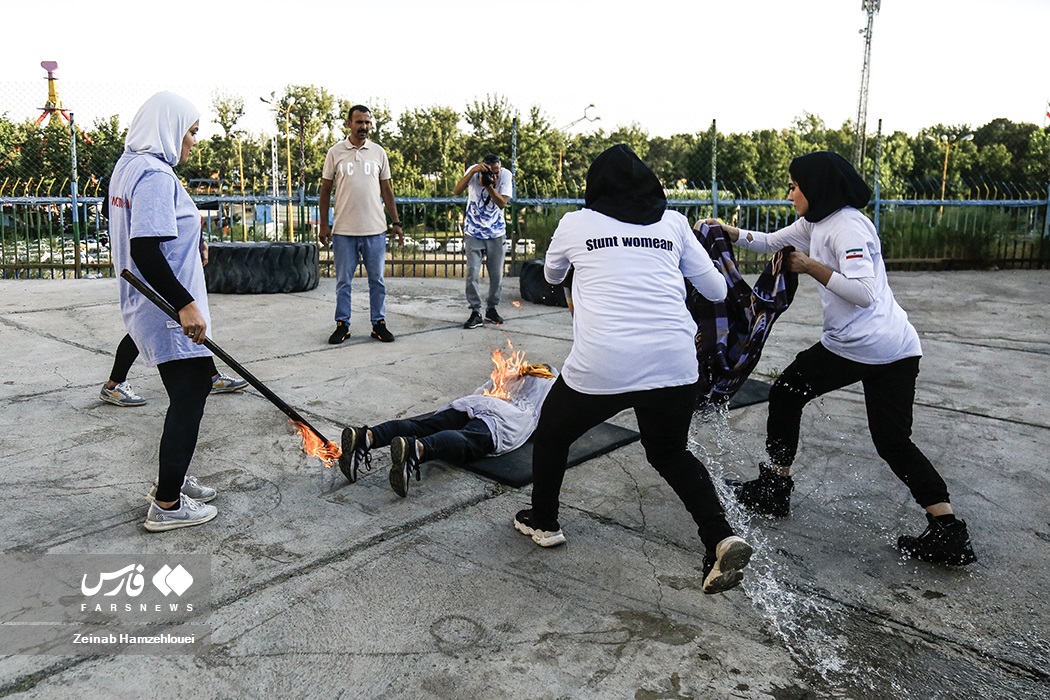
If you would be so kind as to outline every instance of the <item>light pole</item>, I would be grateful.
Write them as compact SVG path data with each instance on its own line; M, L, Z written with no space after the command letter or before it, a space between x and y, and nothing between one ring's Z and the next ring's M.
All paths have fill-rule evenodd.
M576 119L562 127L560 131L566 131L570 128L583 121L587 121L591 122L600 120L601 116L590 116L590 110L597 109L593 103L585 108L581 117ZM559 159L558 180L561 181L562 177L563 151L563 146L559 146Z
M941 199L942 203L939 208L939 219L943 214L944 207L943 202L946 196L946 183L948 170L949 156L952 146L964 141L973 140L974 134L969 133L964 135L956 135L942 134L940 139L945 145L945 152L942 175ZM936 140L932 136L926 135L929 140Z
M271 99L260 97L261 101L270 105L276 112L284 114L286 130L285 134L286 138L286 169L288 200L287 207L287 218L289 234L289 241L293 241L294 231L294 224L292 210L292 176L291 165L290 126L290 112L295 103L295 96L289 96L286 106L282 109L278 103L274 100L275 93L271 93Z

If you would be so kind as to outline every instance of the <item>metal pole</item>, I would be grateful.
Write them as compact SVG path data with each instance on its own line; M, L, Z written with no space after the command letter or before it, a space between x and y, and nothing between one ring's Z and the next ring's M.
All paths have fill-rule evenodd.
M881 169L882 139L881 129L883 120L879 119L878 124L876 147L877 145L875 164L874 189L874 225L878 234L881 235L880 222L881 194Z
M718 195L717 172L717 135L716 122L713 118L711 128L711 186L712 208L712 218L718 218Z
M287 207L288 229L289 242L294 241L294 225L292 211L292 176L290 154L290 114L291 104L285 112L286 120L286 169L288 200Z
M78 187L76 139L76 132L73 112L69 112L69 125L71 140L71 176L70 180L74 243L74 275L77 280L82 276L80 248L80 234L78 210Z
M209 338L205 337L203 344L261 393L292 420L302 424L312 432L326 445L330 442L295 410L286 403ZM128 269L123 269L120 275L130 284L176 322L180 322L178 312L167 302Z

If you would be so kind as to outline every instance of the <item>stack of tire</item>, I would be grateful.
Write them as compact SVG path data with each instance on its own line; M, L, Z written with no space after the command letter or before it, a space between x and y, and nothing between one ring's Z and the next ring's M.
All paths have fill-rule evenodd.
M250 294L302 292L314 289L319 285L319 249L315 243L264 242L218 242L209 244L209 261L204 269L208 293Z

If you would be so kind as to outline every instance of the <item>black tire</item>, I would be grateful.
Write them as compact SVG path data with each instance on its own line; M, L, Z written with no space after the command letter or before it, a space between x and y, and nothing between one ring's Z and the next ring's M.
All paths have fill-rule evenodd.
M520 292L521 298L527 301L550 306L568 307L564 287L552 285L546 281L543 270L544 266L544 260L529 260L522 264L520 274Z
M208 293L251 294L301 292L315 289L319 283L319 250L316 244L283 242L216 242L209 245L209 262L204 269Z

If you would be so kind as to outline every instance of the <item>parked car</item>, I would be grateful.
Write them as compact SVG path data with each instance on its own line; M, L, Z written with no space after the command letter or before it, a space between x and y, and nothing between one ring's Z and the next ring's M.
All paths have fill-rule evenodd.
M422 251L429 252L440 250L440 245L436 239L431 237L423 237L418 242L418 246Z
M535 254L536 250L536 244L534 240L526 238L524 239L519 239L515 246L515 253L519 255Z
M447 253L459 253L464 251L464 242L462 238L451 238L446 242L445 249Z

